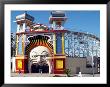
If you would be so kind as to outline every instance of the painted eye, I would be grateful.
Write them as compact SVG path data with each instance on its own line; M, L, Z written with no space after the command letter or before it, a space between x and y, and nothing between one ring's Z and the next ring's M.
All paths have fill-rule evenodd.
M35 55L35 57L38 57L38 55Z
M42 54L41 57L44 57Z

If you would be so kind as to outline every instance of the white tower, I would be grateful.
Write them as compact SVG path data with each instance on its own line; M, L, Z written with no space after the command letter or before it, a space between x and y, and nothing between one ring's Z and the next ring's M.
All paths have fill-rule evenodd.
M16 16L17 28L17 33L28 31L31 27L32 23L33 25L34 17L31 16L25 12L26 13Z
M61 30L65 28L63 26L64 24L67 19L67 17L65 15L64 11L53 11L52 10L51 15L49 19L50 24L52 24L52 28L56 30Z
M26 13L16 16L17 29L16 36L16 72L20 72L19 71L23 72L23 73L28 71L27 66L28 68L27 64L28 60L25 54L26 39L27 38L26 33L27 32L29 31L30 32L31 27L32 29L33 20L34 22L34 17L31 16L25 12Z

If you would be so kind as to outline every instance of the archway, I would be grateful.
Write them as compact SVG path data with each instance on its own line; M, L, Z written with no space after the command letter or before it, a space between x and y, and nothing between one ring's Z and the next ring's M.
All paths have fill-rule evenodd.
M28 57L28 69L31 74L31 71L34 72L34 67L35 68L38 68L39 66L36 66L38 64L39 65L39 63L43 61L44 63L48 65L49 66L44 65L43 64L42 69L45 70L46 73L48 71L48 67L49 67L49 73L51 73L51 68L52 70L51 65L51 58L50 59L47 57L51 57L53 55L53 47L52 43L51 43L47 40L51 39L47 36L37 35L38 36L33 36L28 38L29 42L30 41L28 45L26 46L25 51L25 55L29 56ZM47 67L47 70L46 70L43 68ZM37 71L35 71L35 72L39 72ZM40 68L41 66L40 64L40 66ZM32 71L31 69L32 67Z
M33 73L49 73L50 67L51 67L49 63L49 60L47 60L47 57L51 56L50 52L48 48L43 46L38 46L34 48L30 51L29 56L29 60L30 72Z
M31 73L49 73L49 65L47 64L40 65L38 64L32 64L31 67Z

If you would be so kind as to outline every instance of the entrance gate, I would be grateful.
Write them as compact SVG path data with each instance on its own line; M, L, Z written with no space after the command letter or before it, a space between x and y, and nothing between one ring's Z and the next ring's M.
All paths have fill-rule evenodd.
M38 65L40 64L32 64L31 67L31 73L49 73L49 68L48 64Z

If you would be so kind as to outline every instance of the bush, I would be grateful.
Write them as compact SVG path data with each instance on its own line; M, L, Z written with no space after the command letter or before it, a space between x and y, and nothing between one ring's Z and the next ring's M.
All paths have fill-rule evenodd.
M71 69L65 69L64 72L67 76L68 77L70 77L71 71Z

